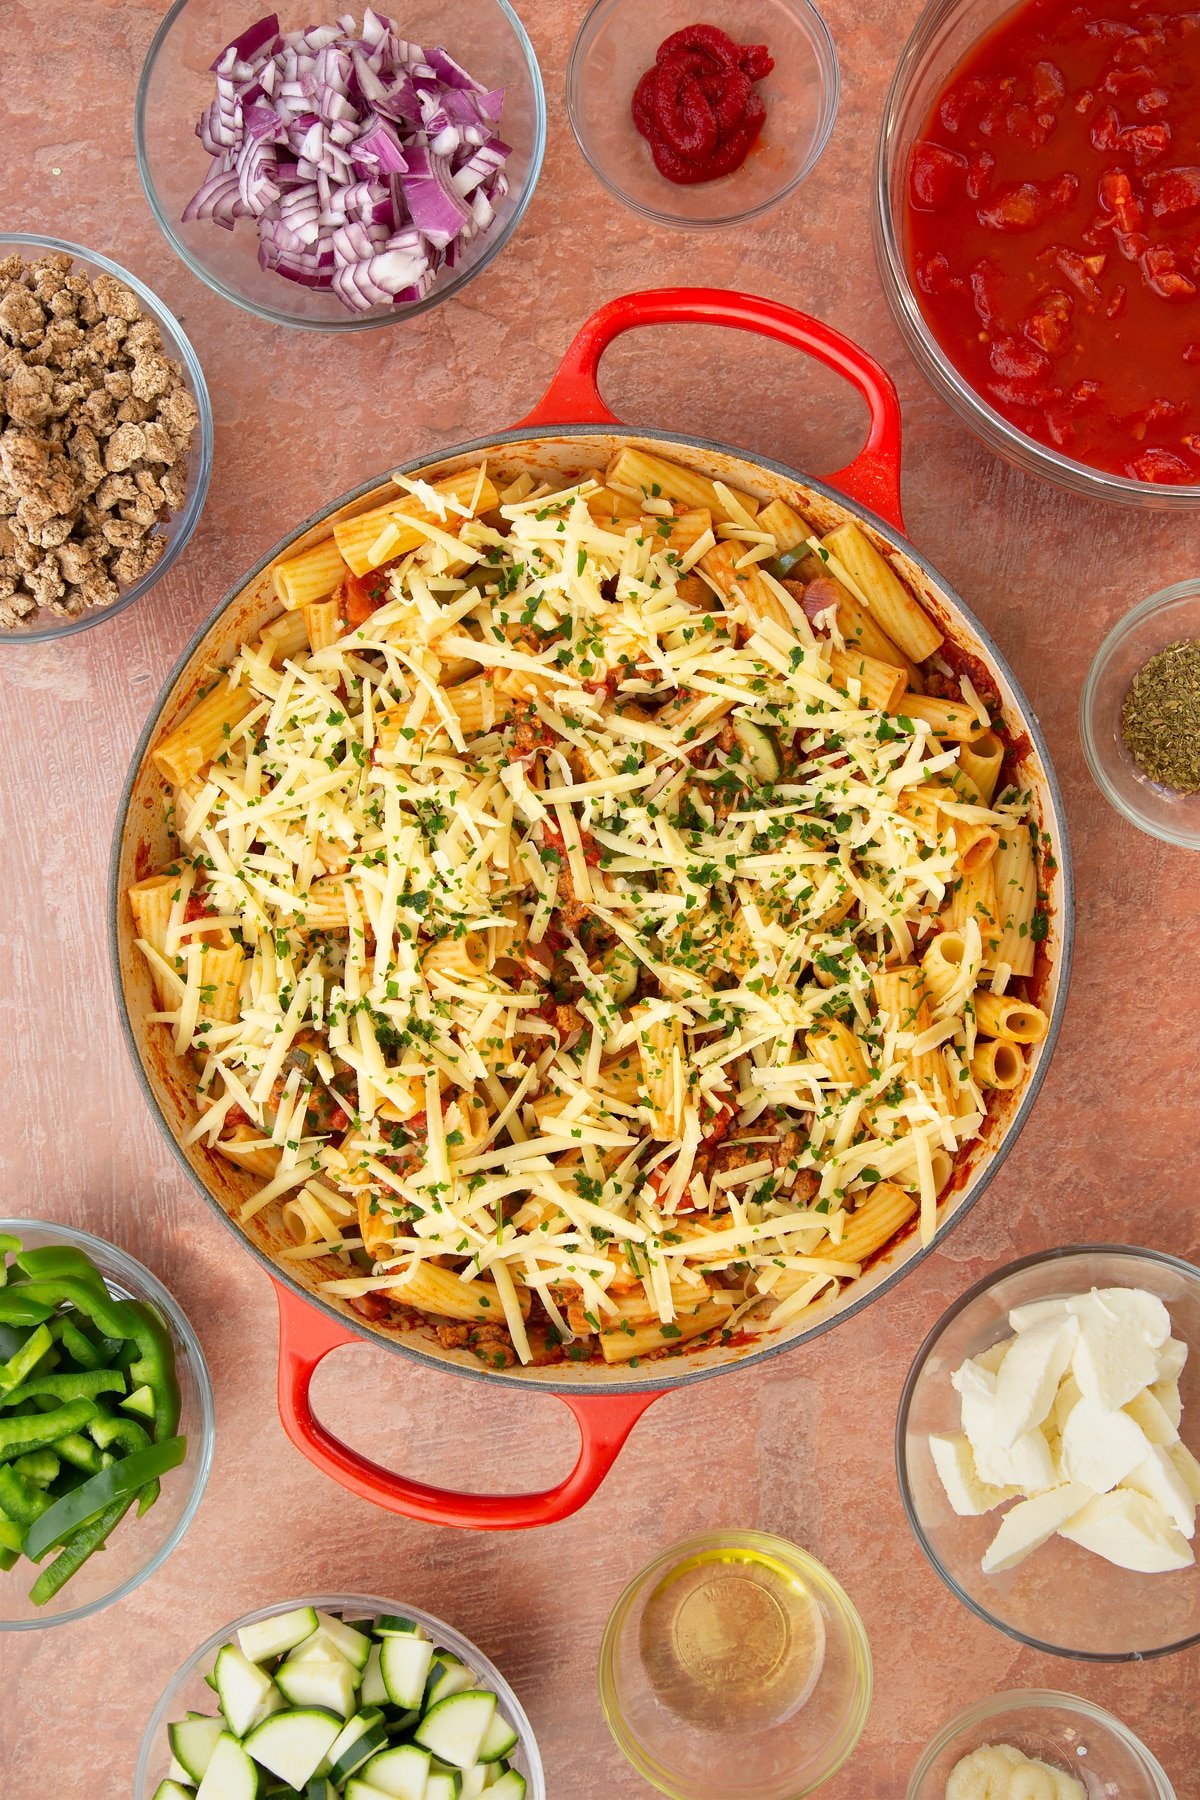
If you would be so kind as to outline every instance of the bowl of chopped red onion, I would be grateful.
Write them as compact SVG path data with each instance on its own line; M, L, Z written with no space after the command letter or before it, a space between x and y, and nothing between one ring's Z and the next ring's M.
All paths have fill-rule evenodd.
M150 46L137 93L135 135L139 171L151 208L168 241L195 275L232 302L271 322L324 331L371 328L413 316L456 293L500 253L520 222L539 176L546 133L544 90L530 39L507 0L411 0L393 17L365 8L333 18L314 0L287 0L277 11L256 20L245 0L176 0Z

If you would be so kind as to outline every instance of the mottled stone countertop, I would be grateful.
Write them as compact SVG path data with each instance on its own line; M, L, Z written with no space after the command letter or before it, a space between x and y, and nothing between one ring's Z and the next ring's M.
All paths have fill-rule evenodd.
M945 1304L987 1269L1048 1244L1110 1238L1200 1257L1196 1186L1196 862L1123 825L1090 784L1077 736L1078 692L1103 632L1135 599L1198 571L1200 520L1106 509L1039 486L989 457L922 384L889 319L869 249L868 186L875 125L887 79L919 0L828 0L846 84L836 133L813 178L789 203L743 230L700 239L644 226L599 187L575 148L563 107L564 64L583 0L519 0L546 76L551 130L543 179L514 244L465 294L409 327L318 341L253 321L205 289L175 259L151 220L134 168L131 108L140 65L158 16L157 0L85 0L68 13L44 0L5 0L4 226L53 232L112 254L155 288L185 324L207 372L216 418L216 470L207 509L187 553L145 603L62 644L3 650L0 752L0 1008L5 1048L0 1207L83 1224L149 1262L189 1310L213 1366L219 1420L216 1464L200 1514L171 1561L119 1608L82 1625L0 1641L0 1793L8 1800L125 1800L145 1719L162 1684L199 1640L243 1610L308 1589L385 1591L455 1619L502 1665L528 1705L544 1752L551 1800L604 1800L649 1793L609 1741L593 1678L602 1622L626 1579L666 1541L718 1524L750 1524L791 1536L828 1563L860 1606L875 1652L876 1700L858 1754L825 1790L830 1800L895 1800L924 1741L962 1703L1005 1687L1058 1685L1110 1706L1151 1744L1184 1797L1200 1795L1199 1651L1136 1667L1079 1666L1026 1652L965 1612L924 1562L903 1519L891 1461L895 1403L913 1352ZM1061 1042L1031 1122L986 1197L931 1260L854 1323L805 1350L662 1400L638 1427L605 1487L580 1515L552 1529L490 1538L390 1518L326 1481L286 1443L274 1408L275 1311L266 1279L181 1178L137 1090L117 1029L104 944L107 849L117 794L138 730L177 653L226 587L288 528L334 494L403 459L519 418L541 392L575 328L600 301L627 290L697 279L790 300L839 326L875 352L897 377L907 426L905 502L909 532L1004 646L1042 721L1065 791L1079 883L1075 977ZM840 467L862 430L857 404L834 379L747 335L674 328L621 341L604 368L608 398L622 417L730 441L807 470ZM336 1354L318 1382L319 1407L355 1441L414 1473L455 1486L465 1440L482 1485L544 1487L568 1465L574 1431L553 1398L519 1399L360 1347Z

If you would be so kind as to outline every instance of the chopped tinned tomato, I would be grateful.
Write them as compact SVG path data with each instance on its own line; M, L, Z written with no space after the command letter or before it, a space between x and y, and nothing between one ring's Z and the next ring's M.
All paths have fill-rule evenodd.
M364 624L371 615L384 601L388 593L385 572L378 569L363 579L349 571L344 578L339 592L342 614L348 629L353 629Z
M1200 484L1200 392L1194 350L1200 335L1200 11L1187 0L1026 0L974 48L934 104L908 164L907 231L911 272L926 320L950 359L983 399L1027 434L1093 467L1155 483Z

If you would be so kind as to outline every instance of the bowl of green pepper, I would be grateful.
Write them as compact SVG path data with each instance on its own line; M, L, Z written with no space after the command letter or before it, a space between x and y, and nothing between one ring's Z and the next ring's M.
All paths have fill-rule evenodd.
M214 1411L210 1377L199 1341L179 1306L153 1274L121 1250L87 1233L55 1223L0 1219L0 1630L38 1629L79 1620L124 1597L161 1566L185 1533L200 1503L213 1457Z

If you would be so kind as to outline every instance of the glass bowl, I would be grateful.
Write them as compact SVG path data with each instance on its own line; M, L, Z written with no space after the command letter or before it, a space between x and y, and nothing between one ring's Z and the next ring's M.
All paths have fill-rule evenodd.
M607 1723L620 1749L645 1780L675 1800L796 1800L813 1792L841 1768L857 1746L870 1708L873 1682L871 1654L864 1628L853 1603L827 1569L806 1552L785 1540L751 1530L698 1536L667 1549L636 1576L618 1600L605 1629L599 1657L600 1695Z
M1159 1762L1121 1721L1091 1702L1058 1692L1031 1690L1002 1693L973 1704L951 1719L926 1748L909 1781L906 1800L945 1800L947 1779L959 1759L987 1743L1012 1744L1028 1757L1040 1759L1072 1775L1083 1785L1089 1800L1103 1800L1119 1795L1122 1800L1175 1800L1175 1792Z
M1081 695L1080 730L1088 768L1105 798L1127 819L1147 834L1188 849L1200 849L1200 794L1185 794L1155 782L1137 766L1126 747L1121 732L1121 711L1132 677L1152 657L1171 644L1200 637L1200 579L1171 585L1143 601L1114 626L1097 649Z
M109 604L88 608L76 618L61 618L42 607L33 613L28 624L0 629L0 643L26 643L64 637L114 617L149 591L181 554L197 525L205 503L213 462L213 417L207 388L200 361L181 327L159 298L130 272L103 255L56 238L18 233L0 233L0 259L18 251L27 262L49 253L66 253L73 258L77 272L93 277L103 273L115 277L135 292L143 312L158 324L166 354L181 363L185 382L199 410L199 422L190 448L188 482L183 504L158 531L167 545L156 565Z
M203 1351L191 1325L173 1297L149 1270L118 1248L86 1232L56 1223L21 1218L0 1220L0 1232L18 1236L27 1250L54 1244L75 1246L93 1259L114 1297L148 1302L164 1320L174 1345L181 1400L179 1431L188 1437L185 1463L163 1477L159 1500L142 1519L128 1513L107 1542L44 1607L34 1607L27 1596L35 1578L33 1565L23 1558L0 1579L0 1631L37 1630L85 1619L126 1596L161 1567L188 1530L202 1498L212 1462L215 1428L212 1388Z
M980 1558L997 1529L1000 1513L960 1518L950 1507L928 1450L928 1435L961 1430L959 1400L949 1376L964 1361L1011 1334L1006 1315L1013 1306L1109 1286L1141 1287L1160 1297L1171 1314L1173 1331L1192 1351L1180 1380L1184 1442L1200 1443L1200 1271L1171 1254L1117 1246L1085 1246L1049 1251L1015 1262L977 1283L942 1316L918 1351L902 1392L896 1430L896 1461L902 1501L918 1543L947 1586L979 1617L1030 1648L1085 1661L1134 1661L1183 1649L1200 1641L1200 1567L1149 1576L1120 1568L1056 1536L1015 1567L992 1577L983 1573Z
M352 1618L397 1614L422 1624L439 1646L449 1649L478 1674L482 1683L496 1693L500 1706L518 1733L518 1744L507 1760L526 1778L526 1800L546 1800L546 1787L541 1759L529 1719L515 1693L498 1669L472 1642L443 1621L401 1600L356 1594L338 1595L321 1594L289 1599L254 1610L220 1629L199 1646L167 1684L152 1714L141 1743L133 1784L133 1800L151 1800L159 1782L165 1777L172 1758L167 1726L190 1710L213 1715L217 1699L204 1679L219 1649L245 1626L306 1605L347 1614Z
M926 322L910 275L905 232L905 191L910 154L941 91L961 61L996 24L1013 10L1013 0L930 0L902 52L884 104L875 160L873 230L876 259L889 305L915 362L937 394L987 447L1018 468L1082 496L1159 510L1190 510L1200 506L1200 485L1177 486L1144 482L1082 464L1027 435L995 411L955 368Z
M411 319L459 292L505 248L527 208L541 169L546 133L545 98L536 56L521 21L506 0L411 0L398 20L408 41L442 46L477 78L506 91L500 130L514 151L506 166L511 191L498 206L495 224L465 250L453 271L444 270L423 300L401 306L387 305L365 313L351 313L333 293L310 290L259 267L254 221L242 218L231 233L208 220L182 222L183 210L207 172L210 161L195 135L196 122L215 94L211 64L219 52L267 9L257 0L176 0L154 35L135 97L135 144L139 172L150 207L167 240L192 273L230 302L269 322L320 331L358 331ZM274 7L284 32L336 18L338 7L315 0L285 0ZM362 3L353 14L361 21Z
M659 224L694 230L740 225L785 199L811 172L829 140L839 106L840 76L834 43L823 17L808 0L716 0L700 9L702 17L742 43L766 43L777 63L774 71L758 87L768 112L761 137L740 169L715 181L680 187L658 174L648 145L634 126L629 107L638 80L655 61L657 47L667 36L696 21L697 7L686 0L662 0L650 7L641 0L597 0L578 28L567 71L567 110L581 151L600 181L628 207Z

